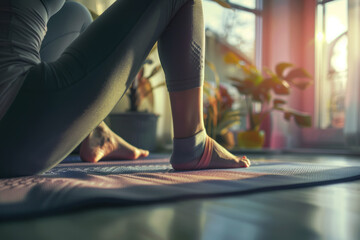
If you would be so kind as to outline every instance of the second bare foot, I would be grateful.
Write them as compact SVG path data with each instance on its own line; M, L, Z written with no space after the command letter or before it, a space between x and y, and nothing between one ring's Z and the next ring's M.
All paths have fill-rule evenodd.
M103 121L99 126L94 129L85 140L81 143L80 150L80 156L83 161L90 162L97 162L102 159L125 160L132 160L137 159L140 157L146 157L149 155L149 151L137 148L134 146L128 143L123 139L112 131Z

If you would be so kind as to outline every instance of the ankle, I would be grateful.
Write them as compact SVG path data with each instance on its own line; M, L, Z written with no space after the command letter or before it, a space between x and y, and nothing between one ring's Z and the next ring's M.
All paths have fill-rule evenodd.
M205 130L203 124L199 124L194 126L189 127L175 128L174 126L174 139L180 139L189 138ZM190 125L190 124L183 124L186 125Z
M173 141L173 152L170 161L172 164L175 163L185 163L193 161L200 159L204 151L207 135L205 130L203 130L190 137L184 138L174 138Z

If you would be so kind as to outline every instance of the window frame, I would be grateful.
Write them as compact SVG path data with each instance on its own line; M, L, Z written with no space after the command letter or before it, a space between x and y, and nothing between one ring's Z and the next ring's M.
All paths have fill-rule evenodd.
M255 0L256 2L256 6L254 9L243 6L239 4L232 3L228 0L223 0L223 2L225 2L230 5L233 9L241 11L243 11L254 14L255 16L255 59L254 63L257 67L261 67L262 61L262 30L263 22L262 24L263 16L262 18L263 4L263 0ZM203 0L206 2L210 2L213 0Z
M304 130L305 136L302 141L304 146L307 147L312 146L310 147L332 148L343 149L347 148L345 143L344 128L322 128L321 123L322 119L320 114L323 110L324 104L321 99L322 93L324 91L321 87L325 80L326 79L321 79L324 73L323 65L329 63L329 59L324 59L324 46L319 46L319 44L323 45L323 43L319 43L316 38L318 33L323 33L325 28L325 19L326 10L325 5L331 2L337 1L339 0L317 0L316 3L315 31L315 74L314 111L314 127L309 130ZM319 11L318 6L322 6L321 22L318 15Z

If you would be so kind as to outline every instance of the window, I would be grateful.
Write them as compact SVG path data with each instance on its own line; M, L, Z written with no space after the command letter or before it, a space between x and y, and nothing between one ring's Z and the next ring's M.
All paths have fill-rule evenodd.
M225 2L227 2L231 5L232 9L223 7L214 1L204 1L203 5L204 9L204 15L207 38L217 38L218 44L228 45L235 48L249 61L253 63L260 63L261 55L261 42L257 39L261 39L260 35L261 27L261 1L257 0L230 0Z
M348 0L319 0L317 5L316 34L316 112L316 123L318 128L323 129L343 129L345 122L345 98L346 86L348 78L348 5Z
M223 85L227 87L234 100L233 108L238 109L244 113L241 120L241 124L232 128L234 131L246 128L245 103L245 97L240 95L237 91L228 81L228 77L236 75L239 71L236 67L225 64L223 58L229 50L234 53L247 64L255 65L261 67L261 28L262 18L261 14L262 6L262 0L231 0L223 1L229 4L232 8L226 8L213 1L208 0L203 2L204 17L206 32L206 59L215 65L220 80ZM211 82L213 75L212 71L206 68L205 75L206 80Z

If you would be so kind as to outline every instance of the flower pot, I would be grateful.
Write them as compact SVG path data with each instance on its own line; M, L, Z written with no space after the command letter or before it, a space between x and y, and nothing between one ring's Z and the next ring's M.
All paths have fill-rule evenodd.
M152 151L156 150L156 136L158 115L152 113L140 112L123 112L125 113L110 114L108 118L109 125L113 131L129 143L136 147Z
M263 147L265 140L265 132L262 130L257 130L259 131L253 130L251 131L247 131L239 132L237 135L237 143L240 148L255 149L260 149Z

